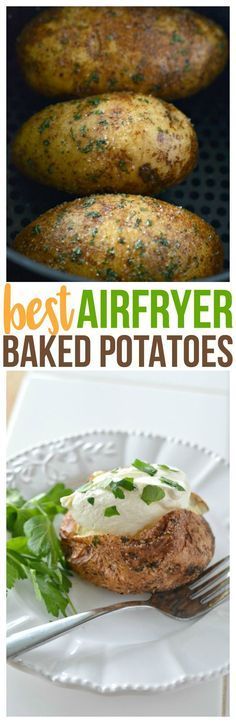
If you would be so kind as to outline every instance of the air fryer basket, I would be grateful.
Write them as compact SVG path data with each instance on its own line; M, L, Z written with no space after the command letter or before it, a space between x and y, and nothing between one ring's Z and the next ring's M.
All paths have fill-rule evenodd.
M177 186L158 196L164 200L184 207L197 214L213 225L221 236L224 246L224 272L207 280L216 281L228 280L229 275L229 125L228 68L213 85L191 98L175 103L192 120L198 136L200 151L199 164L186 180ZM12 281L60 280L84 280L79 277L73 277L27 259L12 248L12 243L17 233L40 214L65 200L72 200L72 197L44 187L24 178L12 165L9 151L8 161L8 280ZM8 11L8 139L10 144L18 127L31 115L48 104L47 99L34 95L26 86L20 74L15 55L15 40L23 25L41 8L10 7ZM228 8L193 8L197 11L217 21L228 31L229 14Z

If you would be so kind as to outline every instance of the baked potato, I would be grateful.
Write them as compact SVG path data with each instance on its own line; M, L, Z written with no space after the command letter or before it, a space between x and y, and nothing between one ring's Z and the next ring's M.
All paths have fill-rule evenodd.
M80 488L68 498L63 498L62 502L69 510L63 519L60 530L62 546L70 567L82 577L97 585L121 593L138 593L169 590L194 580L210 562L214 553L214 536L208 524L199 513L194 511L194 501L186 481L179 470L168 470L165 464L165 472L159 468L156 478L140 471L138 476L134 467L117 470L107 473L99 473L84 487Z
M214 229L198 216L179 207L149 197L107 194L88 197L60 205L42 215L20 232L14 241L14 248L29 258L70 274L97 280L112 281L186 281L216 274L222 270L223 258L223 247L219 237Z
M101 96L93 96L82 100L55 104L44 109L26 121L18 132L13 144L13 162L24 174L37 181L69 193L84 195L95 192L119 192L155 194L168 187L181 181L193 168L197 162L198 147L196 134L190 122L183 113L172 105L151 96L128 93L114 93Z
M116 90L131 90L154 94L165 99L176 99L188 96L209 85L223 69L227 58L227 40L223 29L209 19L186 8L150 7L63 7L50 9L38 15L25 26L18 40L17 46L20 63L26 81L35 91L46 96L71 97L79 97Z

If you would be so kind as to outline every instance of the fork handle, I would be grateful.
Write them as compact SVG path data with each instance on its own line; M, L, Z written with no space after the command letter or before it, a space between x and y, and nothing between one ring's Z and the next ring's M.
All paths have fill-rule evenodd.
M83 612L67 617L47 623L7 636L7 658L12 658L26 651L58 637L63 634L84 623L96 618L112 612L131 607L139 607L137 606L149 607L149 601L128 601Z

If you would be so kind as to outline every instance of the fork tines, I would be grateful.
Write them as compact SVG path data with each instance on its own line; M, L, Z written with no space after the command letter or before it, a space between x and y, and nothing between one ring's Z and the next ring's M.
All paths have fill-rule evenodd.
M213 607L220 603L229 596L229 565L222 566L229 561L229 555L208 568L200 575L198 579L189 585L190 597L193 600L197 600L205 608Z

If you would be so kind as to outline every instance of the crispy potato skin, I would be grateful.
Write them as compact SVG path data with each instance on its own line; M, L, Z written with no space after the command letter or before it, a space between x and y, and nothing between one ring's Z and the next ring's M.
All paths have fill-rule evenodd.
M129 93L115 93L102 96L93 96L83 100L57 104L44 109L26 121L16 136L13 146L13 159L17 167L26 175L39 182L73 194L86 194L96 192L158 193L162 190L181 181L193 168L197 162L198 148L196 133L187 117L172 105L152 97Z
M63 548L70 567L82 577L99 586L121 593L135 593L170 590L196 579L203 569L208 565L214 554L214 536L208 524L201 516L187 510L175 510L164 515L153 527L143 530L133 537L106 535L92 535L81 537L76 533L76 524L70 512L66 514L62 523L60 533Z
M116 194L108 194L79 199L69 203L65 203L45 213L20 232L14 241L14 248L31 259L68 273L93 279L109 281L184 281L196 278L203 278L221 271L223 260L222 244L215 230L201 218L179 207L148 197Z
M18 39L18 56L26 82L36 91L46 96L71 97L83 97L112 90L138 90L142 92L155 94L164 99L177 99L191 95L210 84L222 70L227 58L227 40L223 29L207 18L188 9L168 8L149 8L68 7L47 10L28 23Z

